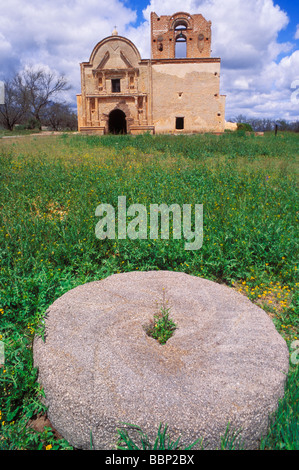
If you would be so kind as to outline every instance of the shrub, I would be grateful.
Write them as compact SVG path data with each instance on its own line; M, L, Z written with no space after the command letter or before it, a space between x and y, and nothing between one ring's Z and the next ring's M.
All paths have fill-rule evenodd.
M253 130L251 125L247 123L238 123L237 126L237 130L246 131L252 132Z

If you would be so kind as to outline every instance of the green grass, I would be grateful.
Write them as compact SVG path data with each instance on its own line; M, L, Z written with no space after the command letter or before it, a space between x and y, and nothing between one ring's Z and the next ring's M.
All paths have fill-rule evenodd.
M127 423L123 423L123 426L117 430L118 435L117 450L190 450L196 446L196 450L204 450L208 448L208 442L205 442L203 438L199 438L183 447L182 448L180 443L181 437L180 435L174 442L167 433L168 426L166 424L162 431L162 424L160 423L155 440L151 440L145 432L138 426ZM230 430L230 423L228 423L226 430L223 436L220 437L220 446L218 450L243 450L242 441L238 431Z
M146 434L142 430L139 426L136 426L128 423L124 423L123 427L117 430L118 436L117 449L120 450L188 450L192 449L195 445L199 443L200 439L198 439L190 444L186 446L182 449L180 446L180 435L174 442L167 433L167 424L162 431L162 424L160 423L155 440L152 442Z
M21 125L19 128L17 127L12 131L0 128L0 139L3 137L14 137L27 136L39 133L44 133L48 131L41 131L41 130L37 128L31 129L23 129ZM66 132L61 132L61 134L66 133L70 133L74 131L64 131Z
M298 386L299 382L299 370L298 366L291 365L291 370L289 374L288 381L284 398L280 402L276 414L271 417L271 432L261 440L261 449L264 450L299 450L299 427L298 423L299 411L299 390Z
M104 278L114 273L138 270L168 270L184 272L226 284L236 289L266 310L293 353L292 345L298 338L298 150L299 136L291 133L267 134L263 137L227 133L221 136L202 135L192 136L105 136L101 137L64 134L60 136L0 139L0 335L5 347L5 364L0 370L0 398L1 424L0 447L6 449L68 447L64 440L56 442L50 432L39 434L26 426L27 421L45 409L40 400L40 390L32 360L32 340L39 329L46 310L53 301L70 289L85 282ZM151 203L203 204L204 218L204 235L202 248L197 251L184 250L184 240L129 240L98 240L95 235L95 209L101 203L108 203L116 207L119 195L126 195L128 205L139 203L149 207ZM295 431L298 420L298 365L291 365L285 399L267 438L262 445L266 448L290 449L299 447Z
M33 134L38 133L41 131L38 129L16 129L13 131L6 130L4 129L0 129L0 138L5 137L23 136L27 136Z

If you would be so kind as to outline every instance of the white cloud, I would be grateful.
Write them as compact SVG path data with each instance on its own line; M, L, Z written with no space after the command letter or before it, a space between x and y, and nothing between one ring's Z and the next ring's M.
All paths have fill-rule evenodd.
M299 69L299 49L290 55L285 57L277 64L273 63L268 66L269 73L267 74L268 78L270 77L275 85L276 89L284 90L285 89L290 89L291 83L299 77L298 73Z
M275 59L279 53L290 49L290 44L277 44L277 33L288 24L288 17L278 6L274 6L272 0L251 0L247 3L242 0L185 0L183 9L189 13L201 13L208 20L212 20L212 44L213 56L220 56L226 68L250 68L254 65L262 65L265 60ZM155 11L158 15L169 14L182 10L181 0L165 0L162 4L161 0L151 0L150 4L144 11L145 18L149 21L150 11Z
M119 0L44 0L37 4L35 0L10 0L1 4L0 29L0 56L1 60L0 79L6 77L10 71L15 72L16 68L23 67L27 64L39 64L46 65L60 73L64 73L73 85L72 96L74 101L75 94L80 92L80 70L79 63L88 60L91 52L96 43L105 37L110 35L116 23L120 33L124 34L128 25L136 19L136 12L127 7ZM12 55L14 60L14 65L12 69Z
M248 116L257 116L299 118L297 109L291 101L291 83L297 67L298 72L297 53L291 53L293 46L290 42L278 43L278 33L288 25L289 19L286 13L270 0L251 0L247 2L243 0L185 0L183 8L180 0L152 0L144 11L144 16L148 25L151 11L155 11L158 15L174 13L183 10L189 13L201 13L208 20L212 20L212 56L221 58L222 65L221 84L221 92L227 95L226 114L227 118L246 112ZM280 54L290 54L285 57L279 61Z
M8 55L10 52L11 54L12 47L10 43L4 36L0 31L0 58L2 54L3 55Z
M115 24L120 34L132 40L139 50L142 58L150 58L150 12L155 11L158 15L171 14L182 10L191 14L202 13L205 18L212 21L212 57L222 57L221 92L227 95L227 117L232 117L246 110L248 115L265 115L272 118L272 113L278 113L274 117L292 116L298 120L298 113L291 102L291 84L298 69L298 51L293 52L293 43L278 43L278 33L287 26L289 20L286 13L270 0L185 0L183 4L181 0L151 0L143 12L144 20L138 27L134 27L136 13L125 0L44 0L37 5L36 0L9 0L1 6L0 27L0 80L8 71L27 64L43 64L66 75L73 87L69 98L75 103L75 95L80 92L80 72L79 63L88 60L93 48L98 41L111 34ZM299 24L295 36L299 39Z
M297 27L295 35L295 39L299 39L299 24L297 24Z

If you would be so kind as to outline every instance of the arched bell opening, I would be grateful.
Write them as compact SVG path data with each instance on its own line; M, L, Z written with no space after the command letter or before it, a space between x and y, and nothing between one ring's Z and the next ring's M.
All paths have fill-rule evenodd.
M187 56L187 39L185 34L183 34L187 29L187 25L185 22L181 21L176 24L175 29L175 58L186 58Z

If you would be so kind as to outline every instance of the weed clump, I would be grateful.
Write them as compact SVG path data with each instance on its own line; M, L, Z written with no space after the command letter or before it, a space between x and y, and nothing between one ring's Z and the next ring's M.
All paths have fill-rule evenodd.
M150 320L149 324L145 326L145 330L147 335L157 340L161 344L165 344L169 338L173 335L174 331L177 327L174 321L169 318L169 308L162 306L160 312L154 315L154 319Z
M142 431L140 427L129 423L123 423L128 427L129 431L137 433L137 435L135 439L130 436L128 430L124 428L117 430L119 436L117 444L117 450L182 450L179 446L180 437L175 441L171 440L168 434L166 434L168 425L166 425L162 431L162 424L160 423L156 439L155 439L154 443L150 442L148 436ZM184 448L184 450L189 450L195 446L201 439L198 439L192 443Z

